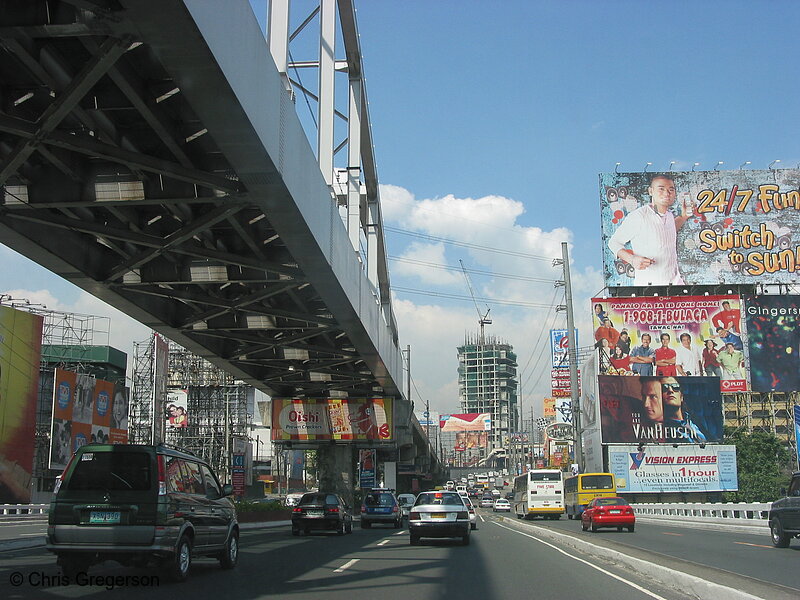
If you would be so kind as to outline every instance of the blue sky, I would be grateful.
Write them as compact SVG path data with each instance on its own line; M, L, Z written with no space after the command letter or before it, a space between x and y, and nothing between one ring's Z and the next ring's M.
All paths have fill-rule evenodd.
M393 286L442 294L468 295L462 274L429 266L442 263L457 268L461 259L469 269L512 275L515 279L471 273L477 294L522 305L480 302L482 312L489 304L494 322L486 331L514 344L523 371L525 412L538 405L549 388L546 329L564 326L563 314L548 308L555 294L552 282L523 280L519 277L551 280L560 276L547 257L559 256L561 240L570 242L576 310L583 344L591 338L588 298L602 290L598 174L621 163L620 171L639 171L652 161L651 170L689 170L696 161L700 170L737 168L747 160L761 170L777 158L781 167L795 167L800 160L795 126L799 116L796 37L800 24L800 3L784 1L714 2L535 1L355 0L356 4L386 227L464 242L468 247L387 231L390 264ZM411 344L415 398L443 412L458 412L456 346L478 325L475 307L467 301L396 291L395 303L402 345ZM59 309L112 315L91 298L1 247L0 290ZM116 314L112 321L112 336L122 350L131 353L130 340L146 338L146 332ZM477 245L524 254L518 257L476 249ZM293 24L306 17L303 1L292 15ZM265 0L252 0L256 11L263 16Z

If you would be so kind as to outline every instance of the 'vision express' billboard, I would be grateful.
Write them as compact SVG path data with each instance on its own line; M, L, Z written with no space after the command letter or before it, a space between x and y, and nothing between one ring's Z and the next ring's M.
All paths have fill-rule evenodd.
M600 186L604 273L606 284L610 287L661 285L784 283L794 283L800 264L800 170L745 170L659 173L600 173Z

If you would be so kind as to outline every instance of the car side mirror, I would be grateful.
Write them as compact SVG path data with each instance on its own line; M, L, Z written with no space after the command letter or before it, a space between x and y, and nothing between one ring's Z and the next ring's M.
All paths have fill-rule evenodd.
M222 492L220 497L225 497L233 495L234 489L233 491L233 486L230 484L224 484L222 488Z

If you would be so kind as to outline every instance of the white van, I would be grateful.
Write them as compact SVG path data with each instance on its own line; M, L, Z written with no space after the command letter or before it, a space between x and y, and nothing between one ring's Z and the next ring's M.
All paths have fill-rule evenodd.
M456 491L459 495L464 496L468 496L467 487L466 485L457 485L456 487Z

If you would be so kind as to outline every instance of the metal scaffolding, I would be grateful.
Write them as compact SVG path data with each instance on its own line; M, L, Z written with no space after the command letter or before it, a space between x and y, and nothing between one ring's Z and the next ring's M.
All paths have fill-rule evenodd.
M170 427L166 429L165 442L192 452L208 461L223 478L227 479L230 472L230 460L233 439L248 441L252 423L253 387L235 380L232 376L206 360L170 341L167 380L167 394L175 390L187 392L187 427ZM149 341L135 344L133 390L130 407L129 434L132 443L151 443L154 415L153 380L155 345L153 336ZM156 413L155 418L168 419L162 406Z

